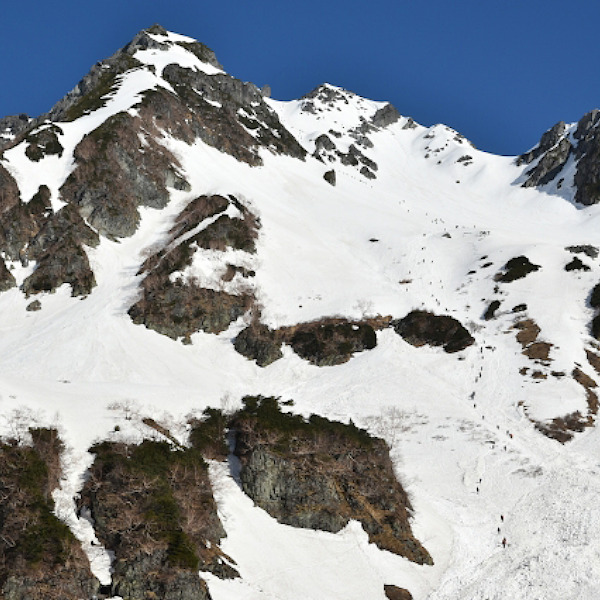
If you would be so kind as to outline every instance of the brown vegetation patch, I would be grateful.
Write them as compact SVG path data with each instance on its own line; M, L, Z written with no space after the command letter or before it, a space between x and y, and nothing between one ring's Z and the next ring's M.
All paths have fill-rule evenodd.
M281 412L276 398L248 397L244 399L245 408L234 416L231 425L236 434L235 452L240 457L242 468L240 475L243 489L256 503L281 522L295 526L337 532L353 518L361 522L371 541L379 547L404 556L420 564L432 564L431 558L411 532L409 521L411 506L405 491L395 477L387 446L383 440L370 437L366 431L313 415L306 421L300 416Z
M553 346L553 344L546 342L534 342L525 348L522 353L530 359L535 360L541 360L545 361L549 360L549 354L550 350Z
M592 424L589 418L584 418L579 411L561 417L555 418L548 422L535 422L536 429L546 436L563 444L569 441L574 437L574 433L579 433L583 431Z
M96 534L106 548L114 552L115 558L111 594L125 597L146 598L182 597L183 590L192 597L207 598L206 586L197 575L198 570L206 570L225 578L238 575L218 546L220 540L225 534L218 516L206 465L200 452L196 448L174 449L166 442L155 442L147 440L138 445L104 442L90 449L96 456L81 494L80 507L88 509L94 520Z
M513 329L518 329L519 331L516 336L517 341L521 344L524 349L530 344L536 341L541 330L532 318L517 322L513 325Z
M411 593L407 590L393 585L384 585L384 590L387 600L413 600Z
M54 504L51 493L57 487L60 476L60 456L62 445L55 430L47 429L31 429L32 446L19 445L15 442L0 444L0 593L3 598L26 598L30 600L74 600L91 597L98 588L98 583L91 573L87 558L69 528L53 514Z
M588 408L588 415L596 415L598 411L598 406L599 406L597 393L592 390L598 387L596 382L589 376L577 367L573 369L572 375L573 379L585 389Z

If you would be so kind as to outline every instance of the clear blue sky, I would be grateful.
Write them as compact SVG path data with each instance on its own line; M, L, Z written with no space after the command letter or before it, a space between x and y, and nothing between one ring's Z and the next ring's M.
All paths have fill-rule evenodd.
M460 131L481 149L502 154L519 154L536 143L542 132L559 120L574 121L600 104L600 78L597 73L599 0L406 0L306 0L291 2L284 0L214 0L207 2L188 0L104 0L98 3L67 0L18 2L6 0L2 3L0 46L0 116L24 112L34 116L46 111L88 71L91 65L127 43L136 32L157 22L166 28L195 38L212 47L227 71L242 80L271 85L274 99L298 98L325 80L370 98L391 101L399 111L425 125L442 122Z

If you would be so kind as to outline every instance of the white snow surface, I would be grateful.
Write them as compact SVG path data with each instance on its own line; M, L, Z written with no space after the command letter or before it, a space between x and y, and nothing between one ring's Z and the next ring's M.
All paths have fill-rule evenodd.
M205 573L213 600L384 600L384 583L409 589L416 600L568 599L597 600L600 577L599 430L592 426L563 446L537 433L530 419L549 419L586 408L584 389L568 377L575 365L594 378L584 350L592 344L587 330L593 314L585 300L600 277L600 262L579 254L591 271L565 272L564 267L573 257L564 246L600 243L600 206L577 209L567 198L515 185L525 171L511 159L475 150L444 126L406 128L407 118L368 135L374 146L367 153L379 166L376 180L367 180L354 170L336 165L337 185L332 188L322 177L328 166L310 157L303 161L262 151L263 167L251 167L198 141L191 146L165 137L162 141L178 156L192 191L174 191L165 210L144 209L137 234L118 243L106 239L88 252L98 285L87 298L71 298L69 286L39 297L41 311L25 312L29 300L17 288L0 294L0 406L3 434L24 436L29 423L56 424L66 445L64 482L56 492L57 514L70 525L87 550L94 571L102 582L110 581L110 557L97 546L90 523L75 514L74 498L92 458L87 450L99 439L139 439L157 434L140 422L150 415L184 439L186 418L210 406L236 408L245 394L267 394L295 400L293 411L355 422L389 441L397 474L410 495L414 510L413 531L433 556L434 567L416 565L373 546L357 522L337 534L295 529L278 523L243 495L226 465L211 464L211 476L226 535L221 548L237 562L242 579L223 581ZM410 346L390 329L378 333L378 346L337 367L313 367L285 348L284 357L263 370L234 351L231 341L244 325L243 318L219 335L195 333L189 346L132 323L126 312L137 298L138 269L151 249L164 241L177 214L196 196L209 193L233 194L261 218L257 255L235 257L257 271L252 286L262 309L262 320L273 328L328 316L355 318L380 314L400 318L416 307L455 317L471 330L477 343L456 355L435 348ZM128 72L106 106L71 123L60 123L65 154L31 163L22 143L4 154L4 162L16 178L24 200L29 200L43 182L51 189L54 207L60 207L59 188L73 168L73 151L80 139L111 115L134 106L143 90L162 84L160 70L171 61L207 70L173 45L166 52L142 51L135 56L158 69L155 75L144 69ZM349 101L316 116L299 110L300 101L268 103L310 152L312 140L332 128L344 133L383 105L348 95ZM536 365L523 354L515 338L513 306L524 303L541 330L540 339L551 342L551 367ZM499 285L492 278L510 258L523 254L542 268L521 280ZM223 262L209 252L198 254L189 273L216 286ZM482 313L495 297L503 302L495 320L483 322ZM522 367L543 369L547 380L519 375ZM20 284L28 270L15 270ZM566 373L565 377L550 376L549 370Z

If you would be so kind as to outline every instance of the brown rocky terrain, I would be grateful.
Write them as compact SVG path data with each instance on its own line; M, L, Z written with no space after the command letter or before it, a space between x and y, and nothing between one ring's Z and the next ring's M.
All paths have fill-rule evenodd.
M162 248L150 256L143 264L139 274L145 275L140 285L142 296L128 311L135 324L142 324L174 339L182 337L187 341L192 333L203 330L212 333L217 333L224 330L235 320L249 309L253 301L252 296L247 292L232 294L224 291L205 288L194 281L173 276L191 265L196 248L203 248L222 251L230 247L254 253L259 223L251 212L234 198L215 195L199 197L190 203L177 218L170 232L170 236ZM240 211L240 218L231 218L223 213L231 203ZM213 222L193 233L205 219L221 215Z

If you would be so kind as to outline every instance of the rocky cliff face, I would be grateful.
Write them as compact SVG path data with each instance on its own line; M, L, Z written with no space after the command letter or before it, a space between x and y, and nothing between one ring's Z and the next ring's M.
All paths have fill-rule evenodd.
M583 205L590 205L600 203L600 178L598 174L600 170L600 111L594 110L583 116L578 123L568 128L564 122L559 122L544 134L537 146L517 159L517 164L526 164L535 163L533 167L527 171L527 178L523 184L524 187L538 187L555 181L558 190L567 185L573 185L575 189L574 200ZM574 175L568 173L566 168L570 159L575 165Z
M294 526L338 532L352 519L360 521L372 542L382 548L406 557L420 564L432 564L429 554L412 534L409 522L411 506L407 496L394 474L385 443L350 424L345 425L312 415L308 421L299 416L281 412L275 398L249 397L244 400L246 408L233 416L232 427L235 432L235 453L239 456L242 466L240 477L243 489L258 505L281 522Z

